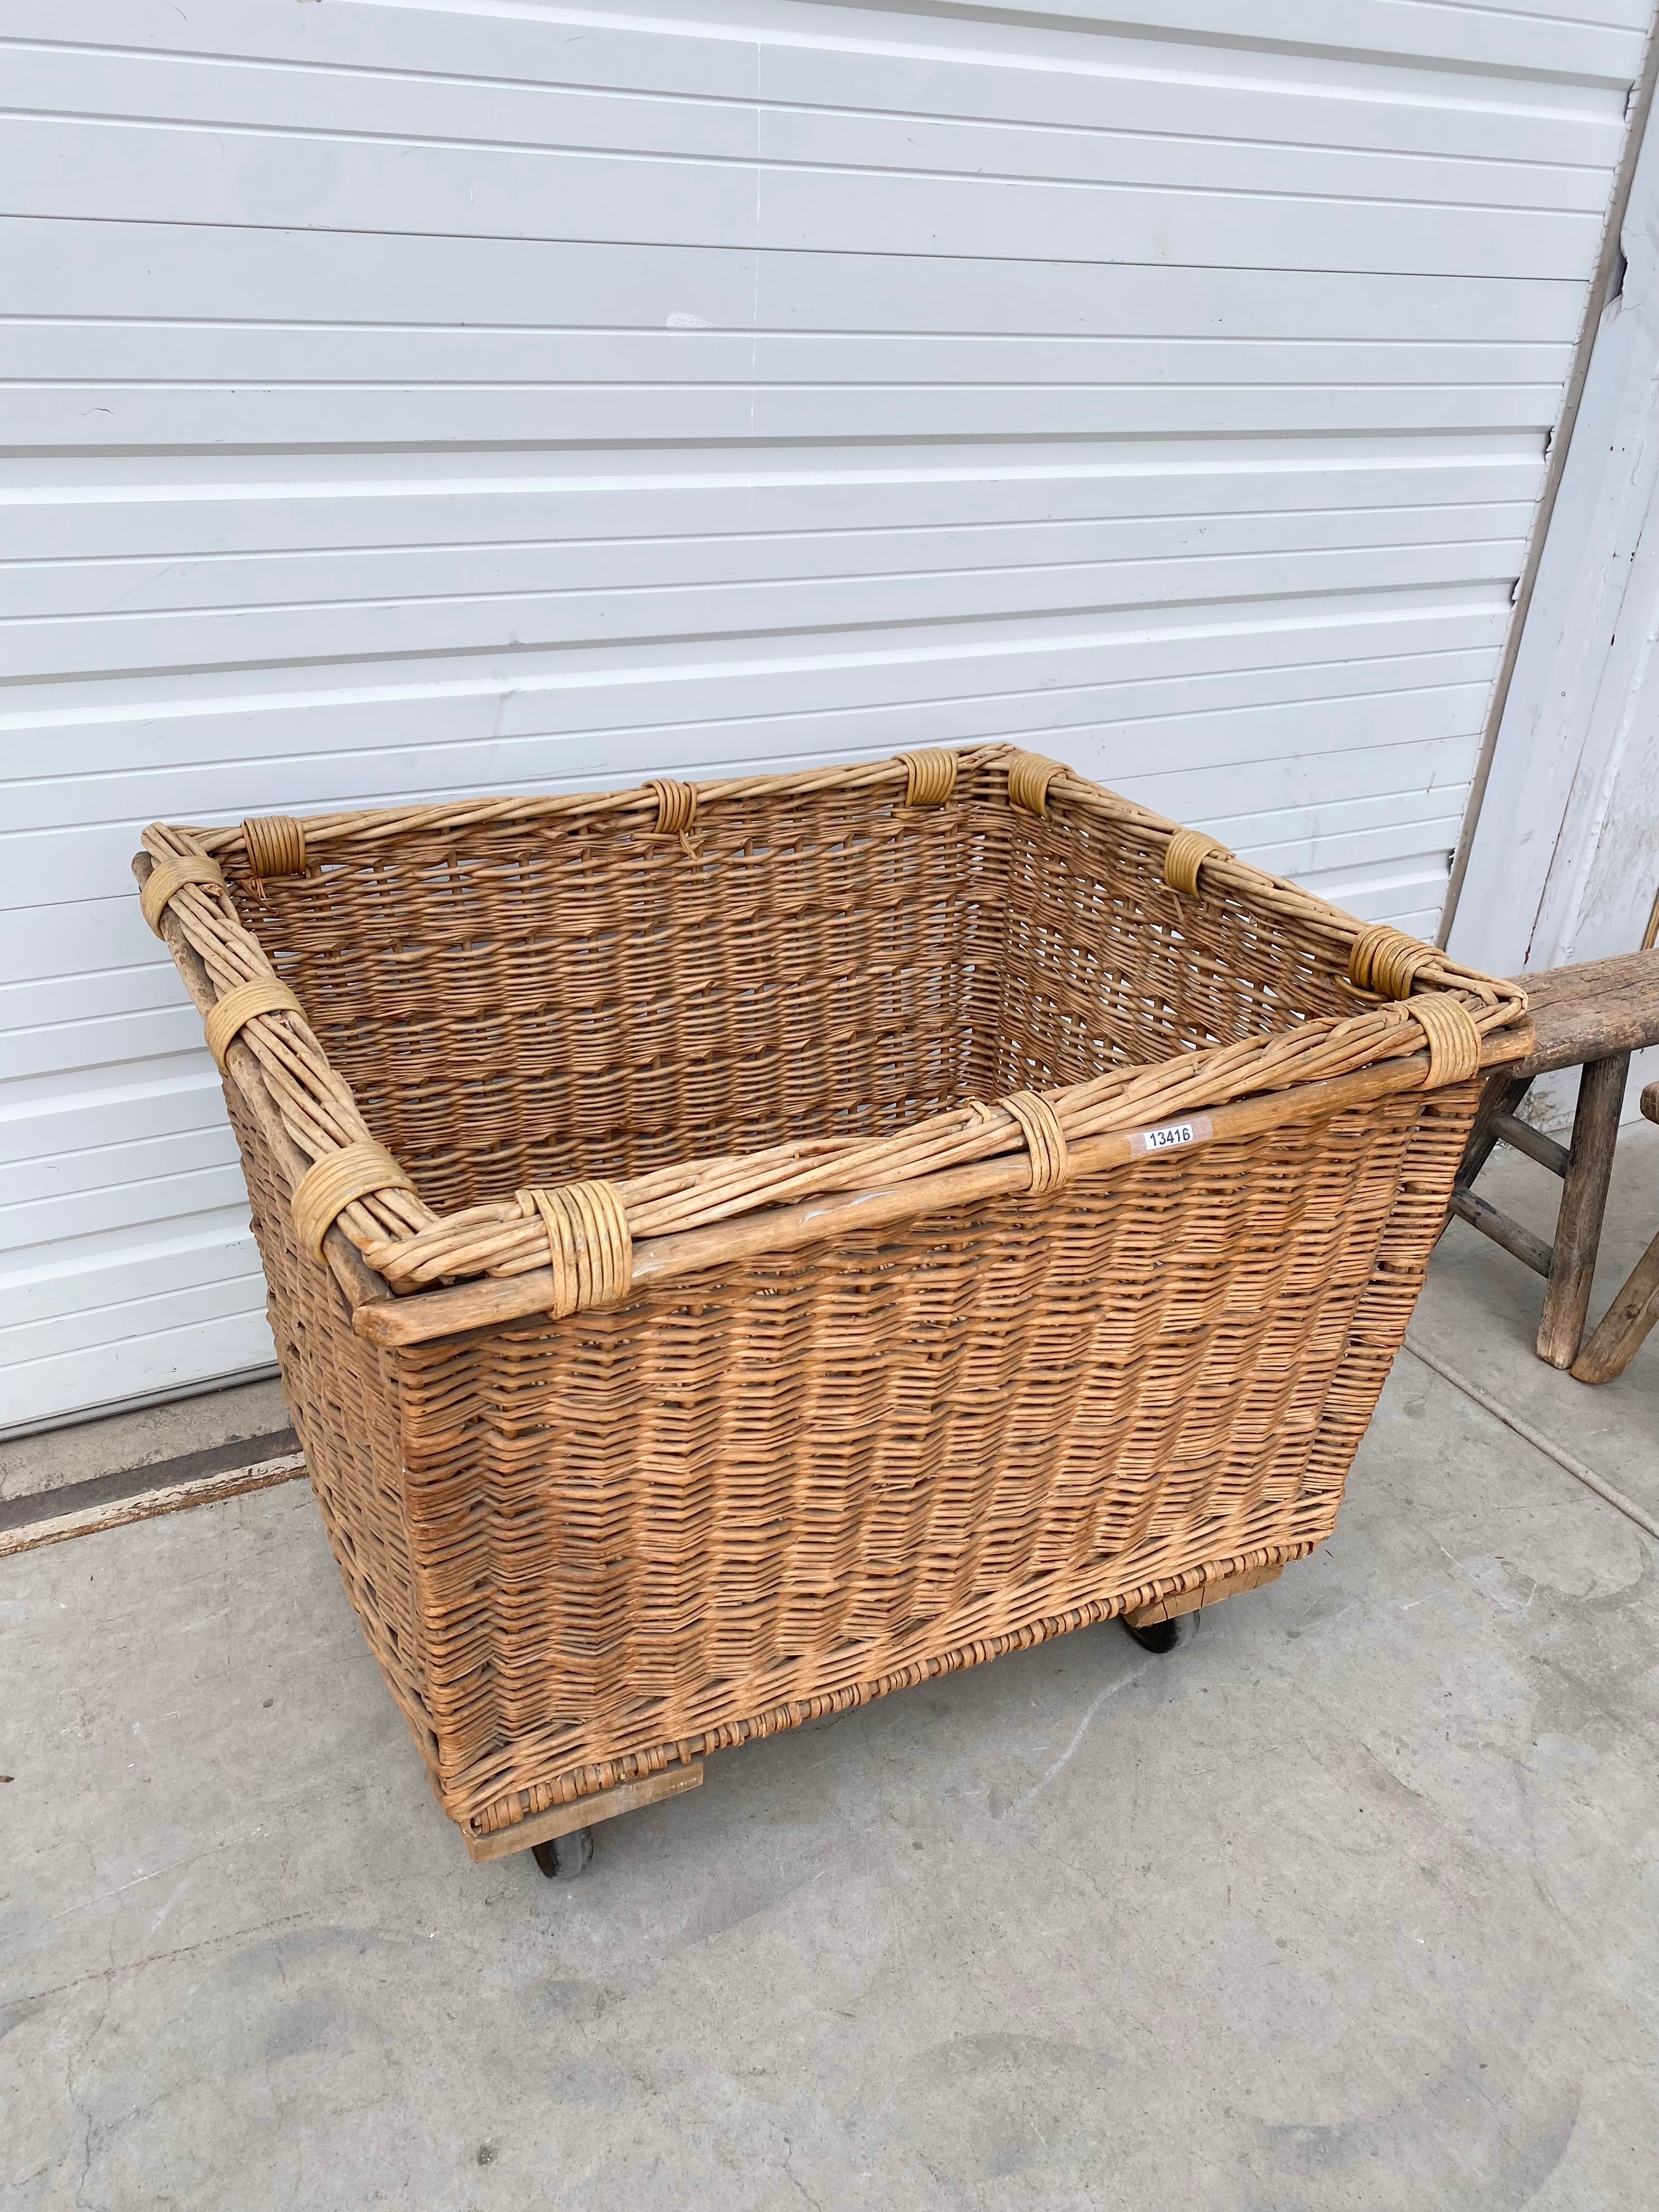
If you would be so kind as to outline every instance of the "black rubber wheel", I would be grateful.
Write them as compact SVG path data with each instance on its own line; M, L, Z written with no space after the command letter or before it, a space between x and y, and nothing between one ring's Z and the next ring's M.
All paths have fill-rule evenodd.
M532 1846L532 1855L541 1873L549 1879L565 1881L575 1879L591 1863L593 1847L592 1828L583 1827L571 1832Z
M1131 1638L1148 1652L1166 1654L1190 1642L1196 1632L1199 1614L1194 1611L1176 1616L1171 1620L1143 1626L1133 1626L1126 1616L1120 1616L1121 1625Z

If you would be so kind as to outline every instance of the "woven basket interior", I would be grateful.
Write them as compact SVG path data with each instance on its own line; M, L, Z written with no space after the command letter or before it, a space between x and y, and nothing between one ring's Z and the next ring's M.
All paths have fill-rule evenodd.
M880 1134L962 1101L1080 1082L1107 1070L1354 1011L1357 1002L1327 940L1225 898L1179 899L1162 881L1152 848L1127 826L1056 809L1042 819L1009 805L1003 776L988 769L966 775L950 805L915 810L871 792L757 793L708 807L690 848L636 811L335 841L313 872L256 885L230 872L239 911L289 983L374 1133L411 1171L427 1203L443 1212L532 1183L629 1174L805 1136Z

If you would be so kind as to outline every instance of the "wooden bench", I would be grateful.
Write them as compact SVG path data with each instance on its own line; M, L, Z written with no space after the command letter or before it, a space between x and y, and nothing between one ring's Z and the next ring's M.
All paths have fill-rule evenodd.
M1547 1286L1537 1342L1539 1357L1589 1382L1621 1373L1659 1313L1651 1289L1641 1291L1638 1279L1659 1284L1659 1252L1651 1247L1578 1360L1632 1052L1659 1042L1659 951L1650 951L1524 976L1535 1034L1534 1048L1524 1060L1493 1073L1471 1132L1452 1196L1452 1211L1545 1277ZM1500 1140L1559 1176L1564 1186L1553 1242L1542 1240L1474 1193L1474 1181ZM1577 1065L1583 1069L1571 1143L1567 1147L1517 1118L1516 1109L1537 1076ZM1659 1120L1659 1085L1644 1092L1643 1109ZM1626 1311L1633 1290L1640 1309Z

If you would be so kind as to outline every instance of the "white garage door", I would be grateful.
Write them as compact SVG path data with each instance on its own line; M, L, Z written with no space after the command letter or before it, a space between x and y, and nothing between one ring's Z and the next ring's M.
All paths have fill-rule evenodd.
M0 647L7 677L0 878L0 1426L173 1389L268 1361L262 1286L215 1079L173 973L141 924L126 866L140 826L485 788L542 789L1009 737L1060 756L1372 917L1432 930L1639 65L1648 1L1138 0L1071 13L721 0L707 9L378 4L361 0L8 0L0 201L6 364Z

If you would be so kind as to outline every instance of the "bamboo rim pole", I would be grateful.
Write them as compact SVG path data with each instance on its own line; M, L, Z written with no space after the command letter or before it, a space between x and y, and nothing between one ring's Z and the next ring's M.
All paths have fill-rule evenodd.
M840 1233L890 1225L921 1215L1030 1189L1031 1170L1029 1154L1018 1152L884 1188L836 1194L642 1242L634 1249L629 1289L646 1287L734 1261L793 1249ZM357 1334L380 1346L408 1346L547 1311L552 1302L552 1272L542 1269L510 1277L479 1279L359 1305L353 1319ZM1342 1077L1205 1109L1213 1140L1253 1134L1344 1110L1349 1106L1420 1088L1429 1068L1429 1054L1419 1053ZM1074 1175L1097 1173L1137 1161L1136 1132L1127 1131L1079 1140L1069 1147ZM1532 1045L1530 1024L1488 1038L1481 1071L1522 1057Z

